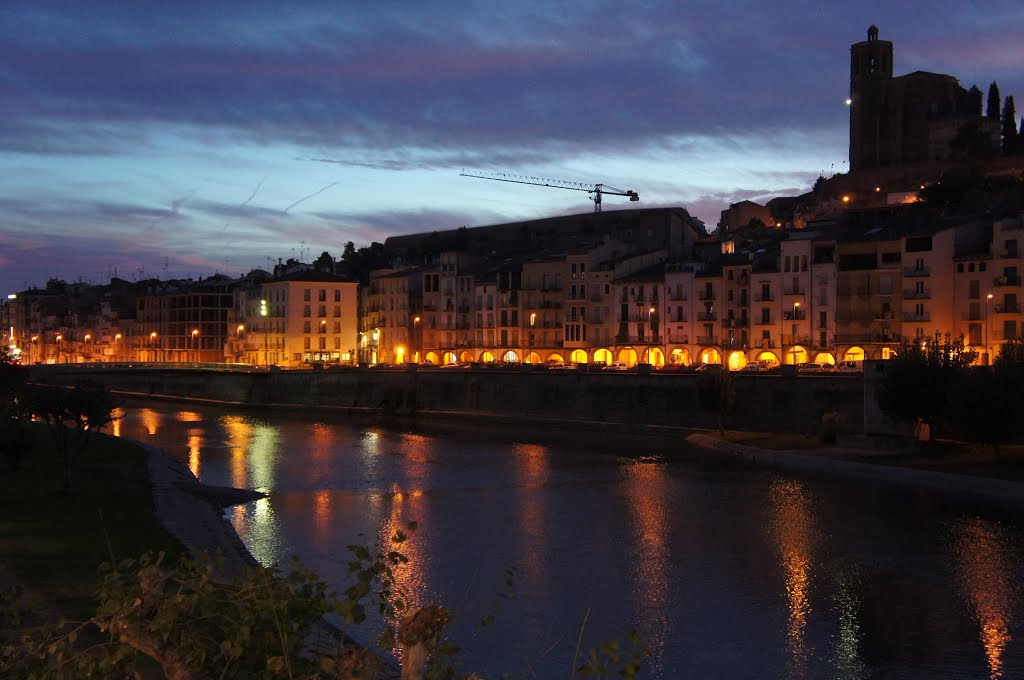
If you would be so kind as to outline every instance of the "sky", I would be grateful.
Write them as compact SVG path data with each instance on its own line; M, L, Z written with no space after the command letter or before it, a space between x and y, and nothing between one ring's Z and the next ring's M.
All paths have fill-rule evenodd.
M348 240L359 247L397 235L593 211L588 193L462 177L460 171L504 172L636 190L641 201L606 195L604 210L680 205L712 227L729 203L804 193L818 177L847 171L849 47L874 23L894 46L895 75L924 70L955 75L965 87L998 82L1001 93L1024 97L1024 4L1018 0L836 1L763 0L454 2L205 0L146 1L0 0L0 293L44 285L50 277L73 281L237 275L281 258L314 259L325 251L338 258Z

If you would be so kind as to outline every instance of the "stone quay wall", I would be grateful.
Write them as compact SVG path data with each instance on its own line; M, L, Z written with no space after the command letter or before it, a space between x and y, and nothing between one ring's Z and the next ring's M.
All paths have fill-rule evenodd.
M118 367L64 365L31 367L36 380L71 385L83 380L96 381L115 391L153 397L168 397L247 407L273 406L388 415L426 419L432 414L465 414L471 416L499 416L510 419L587 422L631 427L656 426L708 429L717 427L716 417L698 407L697 375L680 373L470 368L450 369L421 367L251 372L214 368ZM724 426L730 429L818 434L824 414L837 412L842 434L863 435L865 410L864 380L862 375L816 375L812 376L736 374L737 407L724 417Z

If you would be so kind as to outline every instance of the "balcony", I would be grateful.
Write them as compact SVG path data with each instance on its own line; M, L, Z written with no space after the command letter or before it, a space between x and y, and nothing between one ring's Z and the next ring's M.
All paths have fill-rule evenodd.
M962 320L969 321L983 321L984 317L980 311L978 312L968 312L962 314Z
M795 335L782 335L782 345L787 346L792 346L799 345L807 347L813 346L811 338L805 336Z
M714 345L718 345L718 338L715 336L711 336L706 335L702 336L695 337L695 344L707 346Z
M874 316L874 320L878 321L887 320L893 320L895 316L893 310L883 311L875 312Z
M770 318L767 319L763 318L753 320L753 325L758 326L771 326L775 325L775 321Z
M615 337L615 344L622 344L653 345L661 343L662 339L660 335L645 335L641 336L625 334L617 334Z
M903 295L904 299L931 299L931 293L930 289L924 289L918 290L904 290Z
M919 313L915 312L903 312L903 322L930 322L930 313L926 312Z
M994 308L994 312L998 314L1017 314L1021 313L1020 303L1006 303L1008 304L996 305Z
M854 345L868 343L889 343L898 342L899 338L893 334L883 333L860 333L858 334L840 334L835 336L835 341L840 344L849 344Z
M784 320L789 321L800 321L806 319L806 312L800 311L787 311L789 312L784 312L783 316Z
M775 296L770 293L766 294L759 294L754 296L754 302L771 302L775 300Z
M747 343L743 342L741 338L731 337L733 338L723 338L721 347L725 348L745 348Z
M716 295L714 291L709 291L705 290L699 292L698 297L699 300L705 301L716 300Z
M1021 286L1023 280L1018 276L1001 276L999 277L995 277L994 281L994 285L998 287L1013 286Z
M723 320L723 327L735 328L750 327L749 319L745 317L739 318L728 318Z
M911 277L930 276L930 267L926 266L903 267L903 275L906 277Z
M785 286L783 290L784 296L801 296L806 294L806 288L799 286Z
M717 321L717 312L699 312L697 316L699 321Z

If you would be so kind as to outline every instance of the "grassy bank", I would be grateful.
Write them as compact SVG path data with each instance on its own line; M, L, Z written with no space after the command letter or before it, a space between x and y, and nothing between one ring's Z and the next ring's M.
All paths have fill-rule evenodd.
M89 617L95 608L94 594L99 566L102 562L136 556L148 551L166 551L173 559L182 553L182 546L161 527L155 517L146 467L146 452L128 442L110 437L96 437L77 461L74 493L67 495L61 494L62 468L49 433L43 426L34 426L27 454L16 469L0 460L0 561L26 586L46 596L66 615L78 618Z

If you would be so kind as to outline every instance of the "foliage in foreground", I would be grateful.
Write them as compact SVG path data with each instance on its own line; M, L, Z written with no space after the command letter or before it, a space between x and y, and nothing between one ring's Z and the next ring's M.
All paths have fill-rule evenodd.
M382 665L381 657L340 637L323 619L329 613L348 623L364 622L369 607L378 610L385 625L379 640L385 653L397 648L402 662L402 680L430 678L480 678L457 672L457 650L446 643L445 630L449 616L443 605L409 609L408 594L396 585L394 569L409 560L397 549L406 537L399 531L388 550L373 552L362 546L348 546L353 558L348 565L353 584L341 595L331 592L314 573L295 561L285 570L252 566L231 577L222 578L220 564L184 558L173 567L165 566L162 554L102 566L97 614L88 621L22 629L25 614L11 605L12 597L0 601L0 667L14 677L49 679L138 677L155 663L169 680L208 678L375 678ZM584 655L577 671L584 677L635 677L648 653L637 633L631 633L628 649L613 640Z

